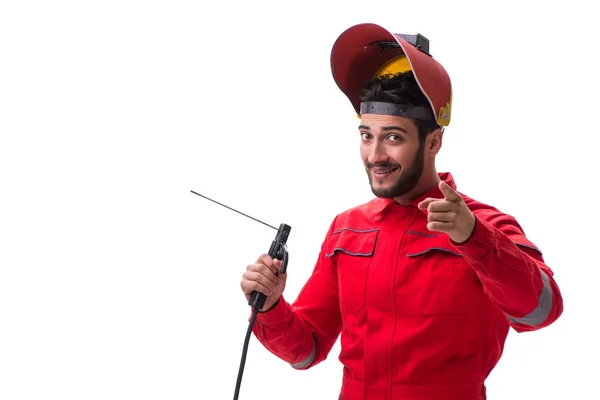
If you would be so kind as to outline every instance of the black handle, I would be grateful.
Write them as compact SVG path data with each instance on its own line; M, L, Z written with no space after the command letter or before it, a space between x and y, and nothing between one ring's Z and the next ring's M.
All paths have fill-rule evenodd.
M288 257L286 243L292 228L288 225L283 223L280 225L275 238L272 243L268 253L271 258L282 261L282 266L280 272L282 275L286 272ZM253 291L250 300L248 304L260 311L264 305L267 297L262 293L255 291Z

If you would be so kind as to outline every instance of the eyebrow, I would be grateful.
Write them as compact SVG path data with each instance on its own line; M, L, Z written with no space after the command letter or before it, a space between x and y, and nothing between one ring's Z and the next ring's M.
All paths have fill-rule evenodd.
M385 126L381 129L384 131L390 131L397 130L401 131L405 133L409 133L405 129L399 126L392 125L390 126ZM359 129L363 129L370 130L369 126L365 125L359 125Z

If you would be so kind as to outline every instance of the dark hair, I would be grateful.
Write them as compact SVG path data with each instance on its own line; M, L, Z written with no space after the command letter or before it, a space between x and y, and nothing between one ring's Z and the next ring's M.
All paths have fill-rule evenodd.
M405 71L393 75L389 74L375 78L368 82L362 90L360 94L360 101L377 101L388 102L413 106L423 106L430 109L431 105L422 92L411 71ZM427 134L436 129L440 128L436 121L433 111L431 111L431 120L413 120L418 130L420 141L424 141Z

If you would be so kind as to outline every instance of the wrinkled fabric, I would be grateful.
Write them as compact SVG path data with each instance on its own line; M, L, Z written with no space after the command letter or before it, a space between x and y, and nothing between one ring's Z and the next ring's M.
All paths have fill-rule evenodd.
M513 217L461 194L476 218L475 230L466 242L457 245L445 234L427 230L426 211L417 209L417 204L426 197L444 197L437 187L405 206L388 199L376 199L337 215L327 232L312 274L293 303L289 303L283 295L274 308L258 315L253 331L256 338L272 353L298 369L311 368L326 359L337 338L341 335L340 361L343 365L343 380L339 400L482 400L486 398L485 380L500 359L510 326L517 332L534 331L550 325L561 315L563 309L561 293L537 246L529 240ZM441 173L440 178L456 189L451 173Z

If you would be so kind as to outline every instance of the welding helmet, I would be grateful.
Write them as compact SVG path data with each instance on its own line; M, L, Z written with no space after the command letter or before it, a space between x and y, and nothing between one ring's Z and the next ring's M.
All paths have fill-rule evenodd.
M343 32L334 43L331 53L331 67L334 80L343 93L347 96L358 115L372 111L378 107L396 107L387 103L371 102L367 104L360 104L359 94L368 81L384 74L412 71L421 91L428 100L437 124L444 127L449 125L451 117L452 90L449 76L443 66L429 54L429 40L420 34L411 35L393 33L378 25L370 23L354 25ZM391 114L416 118L423 114L431 115L428 108L426 114L416 108L411 110L399 108Z

